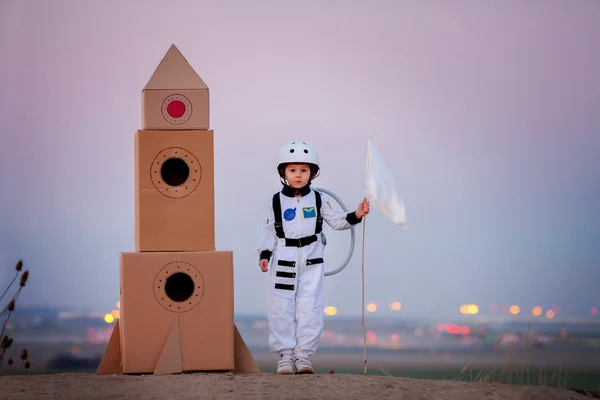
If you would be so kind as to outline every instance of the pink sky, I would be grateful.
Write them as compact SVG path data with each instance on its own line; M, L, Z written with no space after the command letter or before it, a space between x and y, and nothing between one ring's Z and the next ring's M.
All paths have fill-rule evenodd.
M421 314L430 303L445 314L457 314L461 303L561 306L562 312L585 313L600 302L597 292L600 257L599 169L600 133L600 3L594 0L529 2L405 1L308 1L300 3L264 1L180 1L172 4L156 1L101 2L4 0L0 5L0 186L0 264L9 268L21 257L32 271L31 285L22 296L23 303L112 309L119 295L118 253L134 250L133 134L140 126L140 92L169 46L174 42L211 89L211 125L215 131L217 248L234 251L237 313L264 313L266 305L266 276L258 272L255 247L271 194L279 188L274 159L281 144L296 139L310 141L320 151L324 172L314 185L332 190L353 209L362 197L367 137L370 133L394 172L407 206L410 229L404 232L373 211L366 227L366 300L403 302L403 312ZM360 314L360 227L353 260L342 273L326 278L326 300L344 314ZM345 259L350 233L330 232L326 257L331 271ZM0 286L13 273L0 271Z

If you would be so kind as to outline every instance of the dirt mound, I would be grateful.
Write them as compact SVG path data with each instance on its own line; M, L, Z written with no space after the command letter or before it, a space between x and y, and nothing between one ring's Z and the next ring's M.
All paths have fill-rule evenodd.
M543 400L586 399L590 398L570 390L543 387L459 382L455 381L423 380L383 376L372 376L341 374L305 375L245 374L192 373L166 376L97 375L93 374L53 374L0 376L0 399L42 399L46 398L73 399L145 399L278 399L433 399L446 400L538 399Z

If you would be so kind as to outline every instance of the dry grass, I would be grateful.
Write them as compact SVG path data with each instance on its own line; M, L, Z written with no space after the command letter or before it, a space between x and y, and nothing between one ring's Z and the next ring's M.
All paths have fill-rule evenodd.
M1 302L8 293L12 286L18 281L18 288L7 303L0 313L0 318L6 314L0 330L0 374L4 366L4 361L6 358L6 364L7 368L13 368L15 361L10 355L9 349L14 349L14 338L9 336L7 330L8 330L11 314L15 312L17 301L23 289L26 285L29 275L29 270L23 270L23 263L20 259L15 266L16 273L14 277L10 282L0 297ZM24 347L20 352L19 357L21 361L20 369L28 370L31 366L28 357L28 350Z
M455 376L441 379L456 382L467 382L479 384L485 387L492 385L507 385L520 387L543 388L562 390L567 390L594 398L600 398L600 389L574 389L569 387L570 377L563 370L564 361L558 363L549 361L558 355L563 360L568 356L567 347L570 337L566 331L557 332L555 338L560 341L560 347L554 349L547 347L539 348L541 333L533 333L529 324L527 330L516 346L511 346L508 350L504 350L501 346L505 338L504 333L495 341L495 345L491 351L493 361L491 367L487 361L479 362L482 356L489 360L490 353L482 353L482 342L474 353L472 358ZM400 378L403 373L393 374L380 365L375 366L384 376L391 377L397 374Z
M514 366L519 350L515 346L511 349L508 361L503 365L498 376L496 369L496 364L493 365L492 371L486 370L477 370L473 368L474 360L472 360L464 366L458 375L454 380L464 380L465 374L469 373L469 381L485 383L502 383L528 385L534 384L540 386L562 388L567 388L567 381L566 377L562 375L562 365L553 370L549 370L549 366L547 362L544 366L539 366L536 370L532 370L530 362L533 358L539 335L535 335L529 344L530 330L529 324L524 337L524 344L528 350L527 353L527 361L519 367ZM504 337L502 334L501 337L497 340L492 355L496 357ZM567 333L562 336L562 352L566 354L566 348L569 338ZM479 358L481 348L476 351L475 360Z

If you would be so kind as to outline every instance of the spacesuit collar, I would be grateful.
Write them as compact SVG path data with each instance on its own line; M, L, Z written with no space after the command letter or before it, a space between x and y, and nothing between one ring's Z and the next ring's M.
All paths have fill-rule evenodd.
M297 195L305 196L310 193L311 190L310 183L299 189L295 189L286 184L283 186L282 193L283 194L288 197L293 197Z

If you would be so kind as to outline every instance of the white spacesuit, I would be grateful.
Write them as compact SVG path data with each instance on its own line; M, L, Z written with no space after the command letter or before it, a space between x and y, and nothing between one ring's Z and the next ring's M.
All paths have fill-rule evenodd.
M280 192L275 193L269 206L268 217L261 233L258 249L261 259L270 259L269 284L270 291L268 310L270 351L290 356L294 359L305 360L316 351L323 328L324 301L323 296L325 238L321 231L323 220L333 229L338 230L350 229L354 225L362 221L353 213L334 210L331 206L327 195L317 192L310 187L310 181L302 188L296 190L283 181L284 186ZM283 169L287 163L311 163L318 174L319 164L318 155L311 146L303 142L291 142L283 147L279 156L278 170L283 178Z

